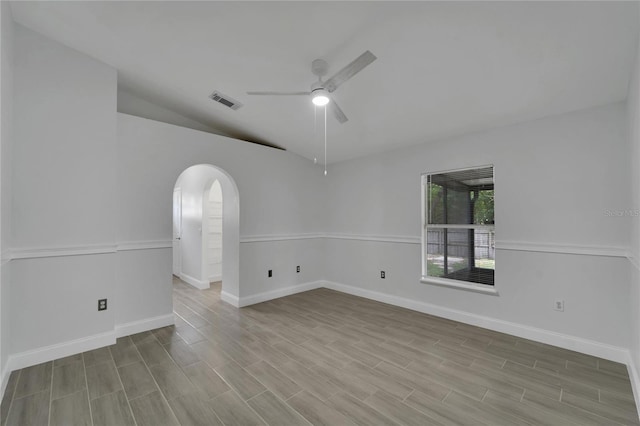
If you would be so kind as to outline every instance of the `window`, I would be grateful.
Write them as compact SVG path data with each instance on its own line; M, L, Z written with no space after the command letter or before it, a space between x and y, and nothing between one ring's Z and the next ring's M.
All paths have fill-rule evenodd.
M422 277L424 281L429 282L474 288L492 289L494 285L495 262L494 173L493 165L481 167L422 175L422 187L424 200L423 237L423 266Z

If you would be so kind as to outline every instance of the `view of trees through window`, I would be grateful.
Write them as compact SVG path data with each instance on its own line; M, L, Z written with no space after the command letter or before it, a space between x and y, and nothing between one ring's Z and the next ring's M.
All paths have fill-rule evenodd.
M425 217L426 270L423 274L431 277L446 278L492 285L495 267L494 194L493 167L456 171L425 176Z

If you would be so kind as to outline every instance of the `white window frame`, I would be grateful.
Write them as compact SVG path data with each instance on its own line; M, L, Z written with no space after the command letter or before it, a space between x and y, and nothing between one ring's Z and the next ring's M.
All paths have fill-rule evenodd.
M427 239L428 229L440 229L444 228L463 229L491 229L495 232L495 225L477 225L471 224L467 225L443 224L428 224L427 215L428 214L425 196L428 183L428 176L438 174L464 171L492 167L493 171L494 186L496 179L495 165L489 164L470 167L423 173L421 176L421 216L422 224L421 247L422 260L421 283L464 290L490 295L499 296L499 294L495 281L493 286L489 285L447 278L433 277L428 275L427 260L427 251L428 247L426 239Z

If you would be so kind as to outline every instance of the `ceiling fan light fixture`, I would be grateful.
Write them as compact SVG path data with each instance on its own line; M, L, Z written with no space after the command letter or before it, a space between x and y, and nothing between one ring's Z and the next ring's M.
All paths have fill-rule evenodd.
M321 88L314 90L311 95L312 97L312 102L317 106L323 106L327 105L330 101L330 99L326 90L322 88Z

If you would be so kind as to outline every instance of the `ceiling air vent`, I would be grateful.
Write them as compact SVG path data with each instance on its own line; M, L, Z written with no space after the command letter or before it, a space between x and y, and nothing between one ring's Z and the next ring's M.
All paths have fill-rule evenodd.
M238 110L243 105L239 102L226 95L225 95L218 91L214 91L209 97L210 99L234 110Z

